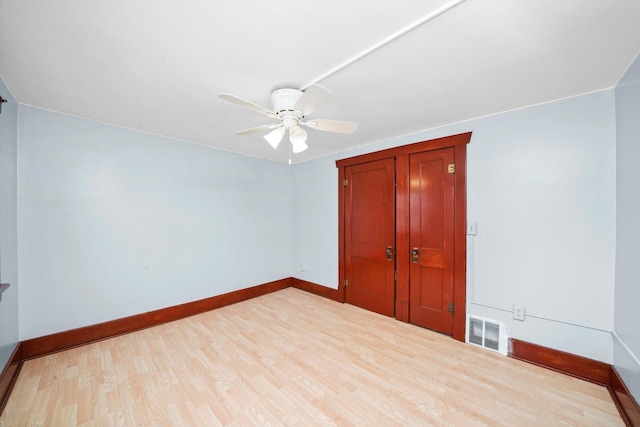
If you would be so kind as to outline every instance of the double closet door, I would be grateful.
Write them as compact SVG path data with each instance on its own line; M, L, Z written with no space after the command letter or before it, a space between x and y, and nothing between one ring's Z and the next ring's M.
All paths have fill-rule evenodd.
M466 143L470 140L470 133L411 145L338 162L341 178L341 240L340 271L345 302L373 311L453 336L464 340L464 313L465 271L464 265L465 239L464 167Z

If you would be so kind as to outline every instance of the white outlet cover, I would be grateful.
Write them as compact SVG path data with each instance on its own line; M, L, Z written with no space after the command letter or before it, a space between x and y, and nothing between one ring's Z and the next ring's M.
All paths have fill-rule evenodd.
M518 305L514 305L513 308L513 319L518 320L524 321L525 317L525 310L524 306Z

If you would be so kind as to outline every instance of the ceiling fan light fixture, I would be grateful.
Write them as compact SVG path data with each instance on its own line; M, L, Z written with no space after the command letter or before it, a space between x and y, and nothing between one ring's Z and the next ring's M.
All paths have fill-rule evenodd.
M307 133L300 125L317 130L345 134L353 134L357 128L357 123L325 119L317 119L306 121L308 115L312 113L331 98L332 94L325 88L317 84L310 84L304 90L289 88L278 89L272 92L271 97L272 108L270 109L227 93L220 94L219 97L224 100L274 119L279 120L279 123L262 125L236 132L237 135L247 135L259 132L270 132L263 136L267 142L276 150L288 129L291 146L289 153L301 153L307 149Z
M275 149L276 149L283 138L286 128L282 126L280 126L275 129L269 133L265 135L264 134L264 139Z
M299 142L295 143L292 143L292 151L295 155L296 154L300 153L304 151L308 148L308 145L304 142Z
M299 126L296 125L289 128L289 138L292 145L292 152L297 154L304 151L309 147L306 143L307 137L307 132Z

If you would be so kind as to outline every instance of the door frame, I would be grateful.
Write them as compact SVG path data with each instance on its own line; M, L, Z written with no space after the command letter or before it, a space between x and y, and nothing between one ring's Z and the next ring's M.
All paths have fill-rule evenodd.
M454 301L453 338L465 342L466 312L466 215L467 208L466 185L466 146L470 141L472 132L464 133L410 144L339 160L336 161L339 189L338 193L339 273L338 294L344 303L345 255L344 223L345 219L344 204L345 200L344 185L345 167L387 158L396 158L396 181L395 202L396 214L395 235L396 260L395 319L409 323L409 270L410 258L409 235L409 155L416 153L450 147L454 148L455 176L454 189L455 193L454 208Z

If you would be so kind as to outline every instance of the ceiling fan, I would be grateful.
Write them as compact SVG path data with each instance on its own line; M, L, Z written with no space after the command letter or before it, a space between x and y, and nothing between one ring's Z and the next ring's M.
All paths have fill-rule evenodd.
M287 131L289 131L289 139L292 145L292 153L299 153L307 149L307 133L300 125L313 129L346 134L351 134L355 132L358 125L354 122L320 119L307 120L306 117L330 99L333 95L327 89L319 85L315 84L308 87L305 91L289 88L278 89L272 92L271 97L272 110L227 93L220 94L219 97L225 100L255 111L273 119L279 120L278 123L262 125L236 132L237 135L246 135L258 132L270 130L272 131L263 136L271 146L276 149Z

